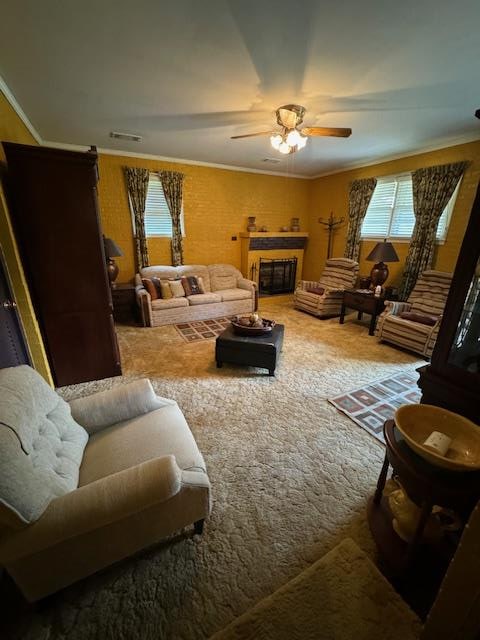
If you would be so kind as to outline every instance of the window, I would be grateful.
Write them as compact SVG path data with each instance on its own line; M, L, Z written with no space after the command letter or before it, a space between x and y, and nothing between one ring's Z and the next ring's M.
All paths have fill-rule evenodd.
M410 173L378 179L377 184L362 225L361 238L410 239L412 234L415 222L413 207L412 179ZM437 241L441 242L445 240L451 216L459 188L459 183L440 219L437 231Z
M160 236L172 237L172 222L170 212L164 194L160 178L156 174L150 173L149 180L145 212L145 231L147 237ZM184 234L183 221L183 212L182 210L181 222L182 230L182 234Z

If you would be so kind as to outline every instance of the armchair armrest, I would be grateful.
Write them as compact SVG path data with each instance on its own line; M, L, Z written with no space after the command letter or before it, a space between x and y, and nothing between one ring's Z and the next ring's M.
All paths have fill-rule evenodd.
M238 278L237 283L237 287L251 292L252 296L254 300L254 310L256 311L258 308L258 290L257 285L254 281L244 278Z
M147 461L85 485L52 501L42 516L32 525L3 540L0 546L0 556L3 562L37 552L66 540L92 531L146 509L158 503L168 500L180 491L182 484L182 472L172 454Z
M146 413L153 411L173 402L156 396L149 379L140 379L125 385L120 385L111 389L73 400L69 402L73 419L84 427L90 435L116 423L131 419Z
M244 278L238 278L237 283L237 287L242 289L247 290L252 292L252 294L256 291L257 287L256 283L254 281Z
M144 287L138 274L135 278L135 286L136 302L139 307L141 312L142 322L143 326L151 326L151 297L147 290Z

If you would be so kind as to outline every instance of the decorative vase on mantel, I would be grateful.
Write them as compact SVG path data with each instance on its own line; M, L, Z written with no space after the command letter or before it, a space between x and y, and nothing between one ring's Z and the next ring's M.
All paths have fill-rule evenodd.
M249 232L253 232L257 231L256 222L256 218L255 216L252 216L248 217L248 222L247 231Z
M299 218L292 218L291 223L291 229L289 229L293 232L298 232L300 231L300 227Z

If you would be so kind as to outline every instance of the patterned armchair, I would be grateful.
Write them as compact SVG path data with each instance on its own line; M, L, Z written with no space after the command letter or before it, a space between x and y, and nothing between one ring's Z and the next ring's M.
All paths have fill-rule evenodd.
M299 281L294 296L294 307L320 317L332 317L340 314L344 290L355 287L358 274L359 266L358 262L347 258L332 258L327 260L324 270L318 282L310 281ZM323 293L310 292L313 289L324 289Z
M442 316L452 279L452 274L433 270L424 271L419 278L409 297L407 302L397 302L387 301L385 310L379 317L375 333L379 339L418 353L427 358L431 356L437 337ZM403 312L430 316L434 318L431 325L400 317Z

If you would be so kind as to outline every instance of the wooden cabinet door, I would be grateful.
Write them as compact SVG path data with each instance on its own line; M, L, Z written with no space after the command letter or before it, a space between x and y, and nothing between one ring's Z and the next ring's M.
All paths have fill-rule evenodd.
M97 153L81 153L4 143L7 160L9 193L14 227L31 293L56 385L59 386L118 375L121 371L115 332L111 322L112 308L97 201Z

